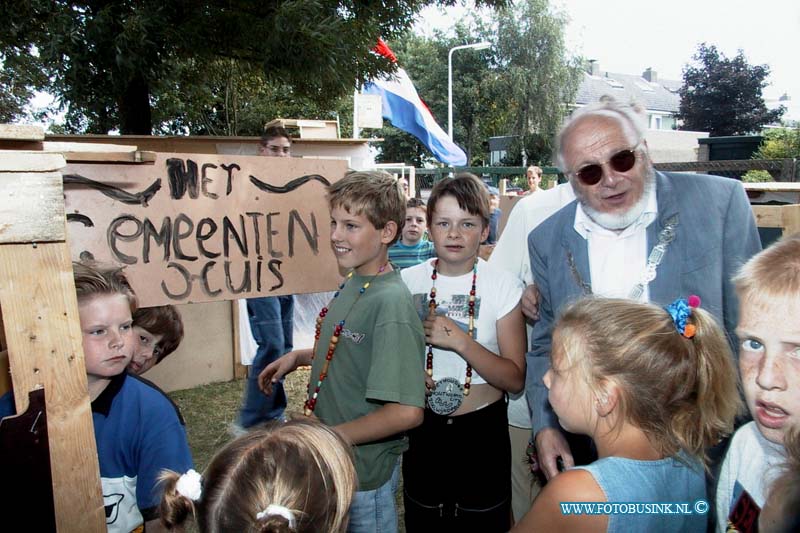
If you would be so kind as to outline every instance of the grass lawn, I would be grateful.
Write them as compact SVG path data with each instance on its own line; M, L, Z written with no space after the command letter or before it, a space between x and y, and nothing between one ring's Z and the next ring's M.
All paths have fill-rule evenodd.
M230 425L238 420L238 414L244 393L245 379L216 383L170 393L169 395L180 408L186 423L189 443L197 470L202 472L216 451L233 438L229 431ZM309 373L308 369L299 369L286 377L285 388L288 399L287 414L302 413L302 406Z

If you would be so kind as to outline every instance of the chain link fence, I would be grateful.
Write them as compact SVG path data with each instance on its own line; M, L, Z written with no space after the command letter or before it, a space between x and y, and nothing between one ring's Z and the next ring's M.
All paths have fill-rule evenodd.
M748 171L762 171L768 174L761 175L764 181L800 182L800 166L797 159L753 159L751 160L734 160L687 162L674 162L658 163L654 165L657 170L675 172L688 172L717 175L740 180ZM522 189L526 187L524 180L527 167L461 167L457 168L443 167L432 169L416 169L416 196L424 196L425 191L429 191L436 182L449 175L460 172L471 172L497 187L501 179L506 178L513 182L517 177ZM543 188L549 188L556 182L563 182L565 178L556 167L543 167Z

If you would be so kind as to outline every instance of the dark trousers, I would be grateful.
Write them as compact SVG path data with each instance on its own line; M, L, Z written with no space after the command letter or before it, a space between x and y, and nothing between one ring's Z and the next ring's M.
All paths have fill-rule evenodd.
M410 432L410 447L403 457L403 481L406 530L410 533L423 532L478 532L483 533L506 532L510 529L511 503L511 487L510 483L511 455L507 418L507 401L503 399L475 412L455 417L439 416L426 409L423 424Z
M282 381L274 385L272 395L266 396L260 390L257 379L261 371L269 364L293 349L293 321L294 299L292 295L286 296L251 298L246 301L252 334L258 346L252 365L249 369L244 401L240 413L240 424L246 428L282 417L287 404L287 400Z

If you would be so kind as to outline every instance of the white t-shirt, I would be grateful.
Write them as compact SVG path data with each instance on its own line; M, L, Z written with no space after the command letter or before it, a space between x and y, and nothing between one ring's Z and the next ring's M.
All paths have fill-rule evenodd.
M509 271L527 285L533 282L528 245L528 234L542 222L575 199L574 192L570 183L562 183L550 189L540 190L519 200L513 208L501 235L489 259L489 265ZM532 427L526 396L524 390L516 394L509 394L508 419L511 426L528 429ZM528 324L527 329L528 341L531 337L532 328Z
M738 429L732 440L720 471L716 495L717 531L722 533L726 531L729 514L743 490L746 490L757 506L763 508L771 485L781 473L781 467L786 461L785 450L783 446L770 442L761 435L755 422L752 421Z
M523 283L506 271L491 266L479 258L476 282L475 322L473 335L476 341L488 350L499 355L496 325L497 321L513 310L519 302L523 291ZM469 324L468 305L473 273L471 271L466 274L455 277L444 276L439 272L435 283L437 306L441 309L466 332ZM415 306L423 319L428 316L428 301L433 281L431 277L435 258L413 267L403 269L400 274L413 296ZM438 380L447 377L457 378L463 385L466 375L466 361L455 352L433 348L433 379ZM472 384L476 385L486 383L485 379L473 370Z
M647 262L647 228L657 217L657 202L655 186L647 197L645 209L635 222L620 232L609 230L599 225L586 214L580 203L576 209L574 228L577 233L587 240L587 246L590 270L592 292L597 295L612 298L628 298L633 287L642 280ZM649 291L646 285L639 301L649 301Z

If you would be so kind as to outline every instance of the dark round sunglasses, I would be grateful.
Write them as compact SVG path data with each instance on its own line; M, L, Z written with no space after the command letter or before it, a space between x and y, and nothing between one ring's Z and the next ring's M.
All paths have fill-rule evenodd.
M607 162L616 172L626 172L632 169L636 162L637 157L636 152L637 146L632 149L628 149L618 152L610 157ZM601 181L603 174L602 163L586 165L573 174L583 183L588 186L593 186Z

